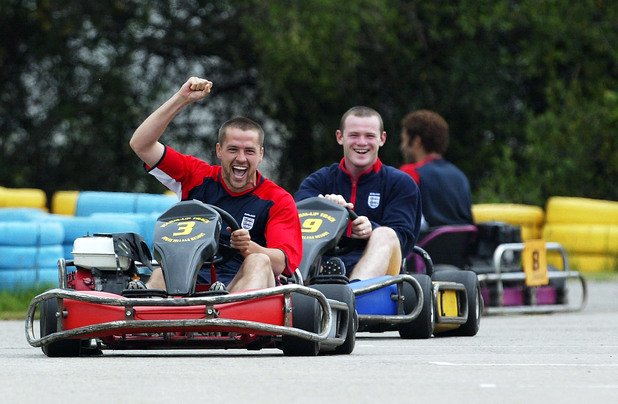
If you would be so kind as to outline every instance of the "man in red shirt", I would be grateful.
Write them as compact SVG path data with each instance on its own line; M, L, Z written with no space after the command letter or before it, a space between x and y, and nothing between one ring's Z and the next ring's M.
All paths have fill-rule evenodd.
M217 280L226 284L229 291L265 288L275 286L275 278L282 274L291 275L299 265L302 255L302 242L300 224L294 200L287 191L262 176L258 169L264 154L264 133L260 125L246 118L235 118L223 124L219 131L215 152L222 165L211 165L195 157L182 154L158 141L172 120L184 107L206 97L211 92L212 82L192 76L175 94L149 116L135 131L129 145L145 164L146 169L183 200L195 199L222 208L232 215L242 228L231 233L226 229L222 229L221 238L237 251L234 257L216 268ZM166 289L161 270L154 272L148 282L148 288ZM202 270L198 279L210 283L210 271Z

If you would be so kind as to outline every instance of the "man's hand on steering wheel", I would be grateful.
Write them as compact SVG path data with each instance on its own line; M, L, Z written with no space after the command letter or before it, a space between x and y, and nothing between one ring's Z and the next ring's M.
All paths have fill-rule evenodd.
M370 220L365 216L358 216L352 222L352 231L351 238L356 239L369 239L372 233L372 226Z
M250 234L248 230L241 228L234 231L229 227L227 229L230 233L230 244L231 248L238 250L241 254L244 257L248 256L251 252L253 244L251 240Z
M327 199L328 200L346 208L350 210L354 208L354 205L351 203L346 201L344 197L340 195L336 194L328 194L324 195L319 193L318 197Z

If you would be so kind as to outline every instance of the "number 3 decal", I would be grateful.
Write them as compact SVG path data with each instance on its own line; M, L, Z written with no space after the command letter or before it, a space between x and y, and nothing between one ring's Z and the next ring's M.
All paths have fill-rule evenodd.
M179 222L177 223L178 229L179 231L172 234L172 236L176 237L181 236L189 235L192 231L195 226L195 222L193 221L187 221L183 222Z

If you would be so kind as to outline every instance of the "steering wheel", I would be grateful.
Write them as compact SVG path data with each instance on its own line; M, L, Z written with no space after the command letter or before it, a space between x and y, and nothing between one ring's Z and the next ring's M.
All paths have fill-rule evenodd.
M227 262L235 255L236 251L227 243L222 242L220 237L217 253L213 256L211 260L205 261L205 265L217 264L221 264ZM241 228L233 216L223 209L219 207L212 205L208 205L213 209L221 216L223 222L224 222L230 227L232 232Z
M354 249L354 245L352 243L348 243L348 245L342 246L338 245L333 248L332 249L332 250L328 252L328 256L329 255L337 256L344 255L350 252ZM357 220L358 216L352 209L348 208L345 209L348 211L349 220L352 221Z

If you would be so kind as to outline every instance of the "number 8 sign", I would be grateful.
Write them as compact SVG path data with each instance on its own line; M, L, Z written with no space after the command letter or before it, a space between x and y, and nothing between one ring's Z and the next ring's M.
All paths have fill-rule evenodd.
M525 281L526 285L530 287L547 285L549 282L546 247L544 240L529 240L524 243L523 255L522 259L524 272L526 276Z

